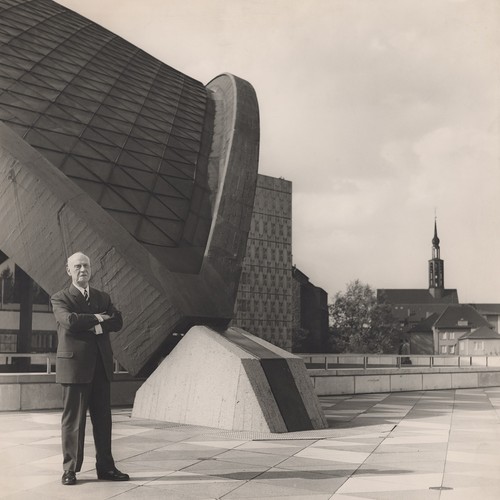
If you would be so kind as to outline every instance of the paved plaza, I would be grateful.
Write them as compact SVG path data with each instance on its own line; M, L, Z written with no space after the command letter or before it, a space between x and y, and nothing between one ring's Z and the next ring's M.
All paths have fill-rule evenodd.
M290 433L286 435L223 431L217 429L131 419L131 409L113 410L113 446L118 468L132 476L129 482L114 483L97 480L94 467L91 425L88 421L86 457L76 486L61 486L60 411L0 412L0 498L13 500L104 499L130 500L151 499L188 500L217 499L287 499L314 500L399 499L404 500L445 499L500 499L500 388L487 388L329 397L320 398L330 426L327 430Z

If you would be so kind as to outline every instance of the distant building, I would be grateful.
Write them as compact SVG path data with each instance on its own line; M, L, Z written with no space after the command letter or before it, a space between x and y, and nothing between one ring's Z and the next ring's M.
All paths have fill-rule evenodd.
M293 352L325 352L327 347L329 321L328 306L328 296L325 290L312 284L307 276L294 265L292 270L293 286Z
M483 304L473 303L469 304L476 309L488 322L493 329L498 332L500 331L500 304L491 303Z
M479 328L491 328L486 319L475 309L469 305L463 304L454 304L446 307L441 314L434 313L420 323L411 326L406 332L407 337L410 342L410 349L412 354L442 354L459 355L458 344L459 340L473 331Z
M458 293L456 289L446 289L444 283L444 262L440 256L440 241L437 232L437 224L435 221L434 230L434 236L432 240L432 257L429 261L428 268L429 287L426 289L377 289L377 298L379 302L385 302L391 305L394 317L400 321L404 330L409 330L411 327L420 323L433 314L439 314L443 312L449 304L459 304Z
M434 323L432 328L433 332L434 350L433 354L446 354L459 355L458 343L461 338L466 335L479 328L489 328L489 324L475 309L468 305L452 305L447 307Z
M480 330L479 335L485 335L485 329L489 329L487 345L481 340L488 349L492 350L496 342L498 329L500 325L500 304L460 304L457 289L445 289L444 270L444 262L440 256L440 241L437 231L437 225L435 221L432 243L432 257L429 261L428 268L429 287L425 289L377 289L377 301L389 303L394 316L400 321L402 334L410 340L411 354L443 354L456 355L461 354L481 350L474 347L483 344L473 344L474 341L480 342L474 335ZM465 342L459 346L460 339L471 339L471 342Z
M292 298L292 183L286 180L263 175L258 177L251 223L235 307L235 312L232 325L240 327L288 351L292 350L293 311Z
M324 350L328 332L328 296L326 291L312 284L304 273L292 265L292 183L282 178L259 175L258 178L251 224L237 297L232 325L241 327L266 340L288 351L301 352L320 352Z
M484 326L460 336L459 343L459 355L493 355L497 356L500 355L500 334L488 327Z

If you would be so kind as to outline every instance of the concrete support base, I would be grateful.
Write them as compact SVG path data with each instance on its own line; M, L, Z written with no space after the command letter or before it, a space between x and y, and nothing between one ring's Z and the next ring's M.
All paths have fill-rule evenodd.
M240 329L232 327L220 333L203 326L194 326L137 392L134 403L133 417L235 430L278 433L327 428L327 423L302 359Z

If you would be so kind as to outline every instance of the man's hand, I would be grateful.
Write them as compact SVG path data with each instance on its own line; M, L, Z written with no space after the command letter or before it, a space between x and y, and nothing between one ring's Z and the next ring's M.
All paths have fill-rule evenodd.
M103 313L99 313L99 315L103 320L104 321L111 319L111 316L107 314Z

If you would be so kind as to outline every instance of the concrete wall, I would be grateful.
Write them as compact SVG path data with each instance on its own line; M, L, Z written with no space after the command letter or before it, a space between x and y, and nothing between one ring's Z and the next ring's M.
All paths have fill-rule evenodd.
M33 374L20 374L16 375L2 374L0 378L0 411L38 410L47 409L62 409L62 394L61 385L55 383L55 375ZM143 383L143 379L135 379L126 374L116 374L111 389L111 405L116 406L128 406L132 405L136 392Z
M419 368L417 373L414 368L397 370L393 369L353 370L307 370L312 380L315 391L318 396L408 391L487 387L500 386L500 370L496 368L477 368L473 367L461 368L444 367L431 369Z
M485 368L466 367L468 368L441 368L429 369L419 368L417 373L416 368L397 370L393 369L359 370L308 370L317 396L389 392L488 387L500 386L500 369L495 367ZM61 386L55 383L55 375L38 374L34 375L26 374L12 375L3 373L0 377L0 411L12 411L42 409L61 409ZM116 374L112 387L112 406L128 406L133 404L136 392L143 383L143 379L135 379L126 374Z

